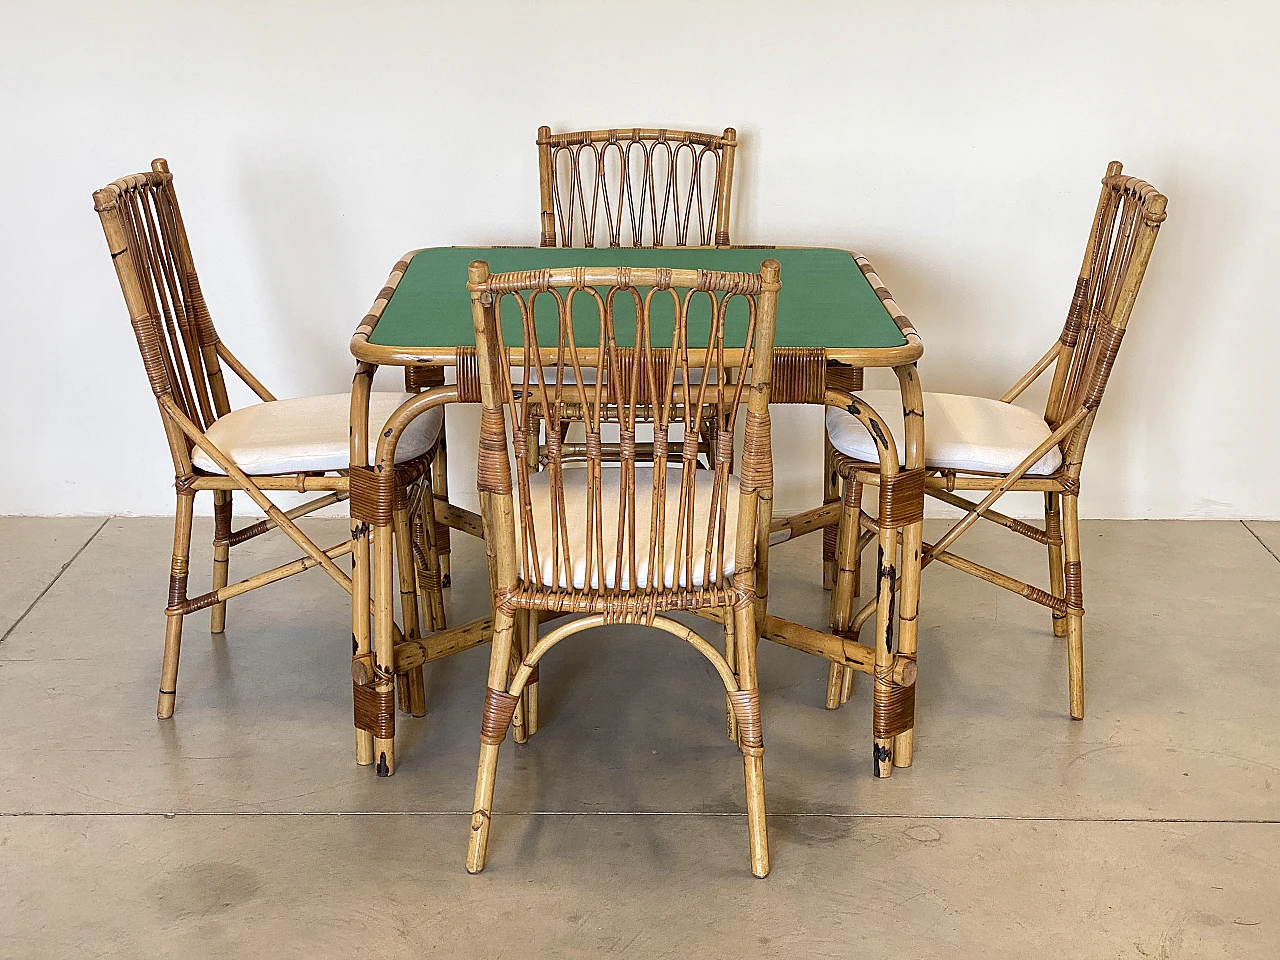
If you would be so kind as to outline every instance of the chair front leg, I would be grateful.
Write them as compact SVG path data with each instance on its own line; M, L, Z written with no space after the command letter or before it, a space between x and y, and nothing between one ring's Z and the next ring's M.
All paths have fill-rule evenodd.
M734 710L739 744L743 755L750 851L750 862L753 875L763 878L768 875L770 869L763 771L763 741L757 677L757 648L759 639L755 606L750 602L736 605L731 614L735 616L735 642L739 691L730 695Z
M183 608L187 598L187 581L190 551L194 491L180 491L177 496L174 537L171 564L165 640L157 708L158 719L171 719L175 708L176 688L184 613Z

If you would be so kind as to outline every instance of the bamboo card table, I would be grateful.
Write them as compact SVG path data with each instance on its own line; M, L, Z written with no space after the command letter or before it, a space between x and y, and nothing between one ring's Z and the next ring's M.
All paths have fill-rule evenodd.
M873 769L878 777L911 763L918 603L924 491L923 404L915 363L924 350L920 338L865 259L840 250L815 248L733 247L626 248L452 247L417 250L400 260L350 342L357 364L352 395L350 502L353 544L353 669L358 763L375 765L380 776L394 773L395 678L399 673L492 639L490 618L416 637L416 630L397 630L393 614L397 588L392 531L396 495L391 468L398 439L412 419L441 404L480 401L467 268L472 260L486 260L494 273L571 266L671 267L755 272L765 257L781 263L771 402L840 406L860 418L875 439L880 458L858 480L880 488L880 523L876 526L830 493L836 481L828 469L826 503L805 513L770 520L771 545L823 529L830 542L838 524L841 538L831 633L767 614L767 563L762 563L757 587L760 636L873 676ZM368 404L373 375L379 364L404 366L407 389L418 392L397 410L378 439L374 463L368 463ZM882 417L854 395L865 367L892 367L899 381L906 424L902 455ZM445 463L438 462L434 514L441 553L446 556L449 529L483 538L481 517L447 502L443 488ZM877 535L880 547L876 596L857 611L852 610L856 549ZM876 618L874 646L858 642L861 627ZM584 364L596 362L585 333L577 338ZM400 569L400 593L414 588ZM445 383L447 367L454 367L454 383Z

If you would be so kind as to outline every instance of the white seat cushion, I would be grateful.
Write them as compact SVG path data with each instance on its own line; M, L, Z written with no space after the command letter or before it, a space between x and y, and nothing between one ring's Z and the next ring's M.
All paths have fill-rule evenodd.
M988 398L925 392L925 464L931 468L1002 474L1009 473L1050 435L1051 431L1040 414L1028 409ZM826 414L827 430L833 446L848 457L878 463L878 455L872 438L860 421L847 411L828 406ZM900 458L904 456L904 423L901 395L895 390L868 390L857 393L888 423L897 444ZM1062 463L1061 451L1055 445L1028 471L1029 475L1043 476L1053 473Z
M350 394L339 394L263 402L235 410L214 422L206 432L207 438L248 475L347 470L350 464ZM440 435L444 409L438 405L414 420L404 432L397 447L396 462L408 461L425 453ZM382 426L400 405L413 395L399 392L373 392L370 398L369 458L372 463ZM192 463L200 469L215 474L224 473L199 447L192 452Z
M573 588L586 589L586 537L587 470L581 465L566 465L563 475L567 527L573 565ZM549 470L530 476L530 491L542 584L567 589L566 579L561 573L558 584L552 556L551 494ZM606 588L617 587L617 545L621 480L621 472L613 469L603 472L602 485L604 557L595 556L591 587L599 590L599 570L603 564ZM635 515L636 579L640 588L649 586L649 546L654 468L637 466ZM706 586L705 552L713 475L710 471L696 471L692 587ZM663 584L670 589L675 582L676 524L682 473L680 466L669 466L667 473ZM730 474L725 507L724 577L733 575L740 478ZM523 548L518 488L515 492L517 551ZM621 589L630 589L629 548L624 545L624 562ZM687 587L681 545L680 586ZM711 561L713 582L716 576L717 559L714 544Z

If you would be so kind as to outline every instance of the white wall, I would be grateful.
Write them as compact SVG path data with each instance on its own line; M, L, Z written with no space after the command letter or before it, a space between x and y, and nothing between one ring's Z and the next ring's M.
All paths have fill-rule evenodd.
M867 253L925 339L922 379L928 389L1002 392L1060 331L1104 165L1115 157L1168 194L1171 208L1089 451L1083 509L1094 517L1278 517L1276 356L1280 343L1273 290L1280 239L1277 13L1271 3L1210 3L693 3L157 2L9 4L0 34L0 179L7 186L0 223L0 303L6 355L0 387L0 513L163 513L172 509L171 468L89 193L161 154L172 161L207 298L224 339L281 395L346 390L352 366L346 342L398 256L419 245L537 242L536 128L654 124L740 131L734 236L748 242L841 245ZM816 410L791 410L776 416L779 474L790 501L816 490L820 437ZM470 487L474 468L460 428L453 446L454 486Z

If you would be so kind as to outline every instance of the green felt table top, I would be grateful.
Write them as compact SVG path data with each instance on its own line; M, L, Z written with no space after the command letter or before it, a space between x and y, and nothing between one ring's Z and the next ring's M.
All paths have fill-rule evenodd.
M908 343L849 252L822 248L615 248L445 247L420 250L412 259L369 338L370 345L394 348L449 348L475 345L469 295L466 286L468 264L475 259L487 261L491 273L577 266L621 266L759 272L763 259L778 259L781 268L776 333L777 347L845 349L892 349ZM550 307L549 297L539 298L538 327L543 327L542 303ZM595 337L584 330L579 346L594 345L585 336ZM503 329L512 323L504 302Z

